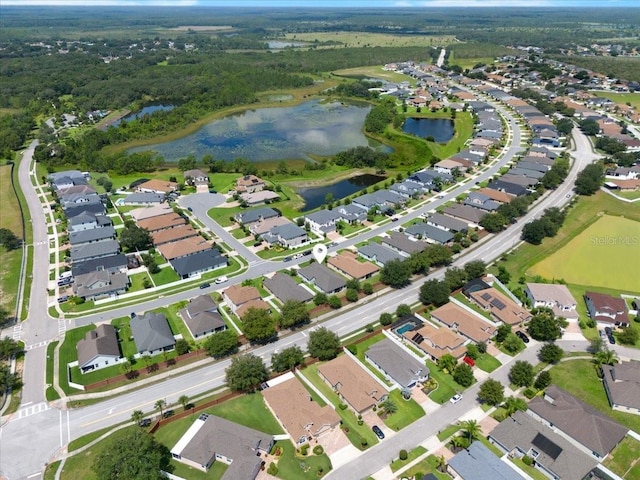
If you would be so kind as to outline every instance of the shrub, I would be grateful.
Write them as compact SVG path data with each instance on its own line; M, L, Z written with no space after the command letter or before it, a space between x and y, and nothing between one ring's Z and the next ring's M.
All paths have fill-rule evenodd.
M524 455L522 458L523 463L528 466L531 466L533 462L533 459L527 455Z
M372 333L374 330L374 326L373 324L369 324L365 327L365 331L368 333Z
M408 456L407 450L403 449L399 451L399 459L403 461L406 460L407 460Z
M371 283L364 283L362 286L362 290L365 295L369 295L373 293L373 287Z
M523 392L523 394L526 398L531 399L537 394L537 390L531 387L527 387Z
M342 307L342 303L340 299L335 295L331 295L328 299L329 306L334 309L338 309Z
M320 445L316 445L313 449L313 453L316 455L322 455L324 452L324 450L322 446Z
M345 410L347 407L348 406L344 403L340 403L339 406L339 407L341 410Z
M380 315L379 320L381 324L381 325L386 326L390 325L393 321L393 316L389 313L384 313Z
M352 354L355 356L356 354L357 356L357 347L355 344L351 344L347 346L347 350Z
M361 437L360 441L361 447L365 448L366 447L368 446L368 441L363 437Z
M267 470L267 473L273 476L276 476L278 473L278 469L275 463L273 462L271 462Z
M308 454L309 446L308 442L307 444L305 444L301 447L300 448L300 453L305 456Z

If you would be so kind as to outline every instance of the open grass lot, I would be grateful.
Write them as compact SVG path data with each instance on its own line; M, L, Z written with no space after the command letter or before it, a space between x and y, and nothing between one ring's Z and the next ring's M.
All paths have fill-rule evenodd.
M559 363L550 369L553 383L554 384L566 390L623 425L636 431L640 431L640 416L634 415L612 410L610 407L604 388L601 381L597 376L595 364L588 360L582 359L578 359Z
M440 480L449 480L452 478L448 475L437 470L438 461L435 455L430 455L403 473L403 478L423 478L423 475L426 475L430 473L436 476Z
M619 191L614 194L618 196L629 200L635 200L640 199L640 191Z
M629 480L640 478L640 441L639 441L627 435L622 441L611 453L603 463L603 465L624 479Z
M0 305L8 310L12 316L14 311L18 287L22 254L22 250L18 249L11 251L6 251L4 247L0 247ZM18 201L11 186L11 166L3 164L0 168L0 205L2 205L2 215L0 215L0 228L7 228L20 238L22 237L22 219L20 213Z
M369 78L382 79L390 82L397 83L405 81L409 81L413 87L416 83L415 79L403 74L392 71L383 70L382 64L377 66L358 67L339 70L334 71L333 74L341 77L360 78Z
M366 46L373 47L379 46L382 47L439 46L449 44L454 42L454 36L443 35L439 36L409 35L396 35L381 33L357 32L313 32L305 33L288 34L284 37L291 41L308 42L333 42L341 46L352 47L362 47Z
M51 386L53 384L54 366L53 361L48 361L46 365L45 379L47 386L45 393L47 401L53 401L59 399L60 397L56 390ZM54 351L59 342L55 341L47 344L47 359L53 359Z
M438 383L438 388L429 394L429 397L434 401L440 404L444 404L446 402L457 392L462 392L465 388L455 382L452 376L441 371L435 363L427 359L426 365L429 369L431 378L435 379Z
M412 423L426 414L423 409L414 399L407 400L403 399L400 389L394 389L389 395L391 399L395 402L398 408L396 412L390 415L383 420L386 426L393 430L398 431Z
M629 259L637 256L638 248L640 244L640 223L626 218L604 215L557 251L532 268L532 272L545 278L561 278L572 284L600 286L625 291L640 291L640 278L637 267Z
M409 452L406 460L397 459L391 462L390 467L393 473L394 472L411 462L423 454L427 451L424 447L418 446Z
M599 97L607 98L611 100L616 103L620 103L625 104L629 103L637 109L640 109L640 93L622 93L605 91L595 91L591 93L593 93Z
M456 58L455 54L451 54L449 58L449 65L457 65L464 69L472 69L476 64L483 63L487 65L491 65L494 61L494 57L465 58Z

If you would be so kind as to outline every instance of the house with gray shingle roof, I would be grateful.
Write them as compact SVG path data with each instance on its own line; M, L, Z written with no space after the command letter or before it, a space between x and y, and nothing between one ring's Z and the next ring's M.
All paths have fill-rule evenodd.
M72 265L72 273L74 277L84 274L102 270L108 271L109 273L126 272L128 267L128 258L122 253L103 257L95 259L77 262Z
M218 333L227 329L226 325L219 312L216 304L209 295L201 295L190 300L187 306L178 312L184 321L189 331L194 339L199 339L214 333Z
M465 205L456 204L451 206L444 209L444 214L454 217L467 221L471 224L475 224L477 225L487 212L478 208Z
M308 240L306 230L291 222L286 224L273 227L268 233L262 235L262 239L271 245L278 244L288 248L299 246L306 242Z
M104 324L86 333L84 338L77 343L78 366L81 372L84 373L110 365L115 364L121 357L116 330L112 325Z
M134 317L130 321L130 326L138 354L143 355L151 355L173 349L175 345L175 340L169 324L164 314L152 312L146 312L145 314Z
M422 252L427 247L427 243L419 240L412 240L402 233L396 232L391 232L388 237L382 237L382 245L383 245L397 251L403 256L407 257L414 253Z
M314 262L298 271L298 274L307 282L314 285L322 291L327 294L337 293L346 287L346 280L325 266Z
M398 204L404 204L407 200L399 195L388 190L383 189L357 197L351 203L367 211L375 207L377 207L383 211L393 207Z
M121 203L128 206L137 205L148 205L159 204L164 202L165 198L164 194L150 192L141 192L139 193L135 193L128 195L121 199Z
M281 216L280 212L272 208L268 207L265 207L257 209L249 210L239 213L234 217L237 222L247 226L255 222L266 219Z
M83 275L78 275L74 277L73 291L75 295L86 300L94 300L105 297L114 296L125 293L130 283L127 273L118 272L114 274L104 270L87 273Z
M465 199L463 203L465 205L481 209L485 211L493 211L497 210L501 203L496 202L486 195L478 192L471 192Z
M434 213L425 219L426 223L435 227L441 229L455 233L459 232L466 233L468 229L468 224L465 222L454 218L449 216L438 213Z
M82 230L69 233L69 241L72 246L76 246L87 243L91 243L111 239L115 239L116 235L114 227L109 226L86 230Z
M342 217L337 211L331 210L319 210L319 211L304 215L305 221L309 226L312 231L322 234L335 231L336 224Z
M86 243L72 247L69 253L72 263L89 260L112 255L118 253L120 250L120 246L117 240L113 239L109 239L91 243Z
M612 366L606 365L602 365L604 386L610 404L612 409L638 415L640 415L640 361L632 360L618 363Z
M386 379L396 384L401 388L411 388L418 383L428 380L429 376L429 369L420 361L389 338L386 338L372 345L365 353L365 359L385 376Z
M352 204L336 207L333 211L339 214L342 219L351 224L359 222L366 220L367 214L363 209Z
M371 242L358 248L358 254L364 258L373 262L382 267L391 260L404 260L405 258L397 252L391 249L374 242Z
M462 450L447 462L447 470L453 478L458 478L462 480L475 480L480 479L503 480L523 480L529 478L521 475L517 470L508 465L508 463L503 461L484 445L480 442L476 441L467 448Z
M300 285L288 275L283 273L276 273L272 278L265 278L262 285L277 298L282 302L285 303L290 300L302 302L306 302L312 299L314 295L306 289Z
M404 234L417 240L425 240L431 243L447 244L453 241L454 237L453 233L442 229L437 228L424 222L418 222L405 230Z
M533 179L538 180L542 178L545 174L541 172L524 168L516 167L512 167L508 172L509 174L514 175L521 175Z
M405 179L403 182L393 184L389 189L392 192L405 198L410 198L415 196L419 196L428 191L428 189L423 185L410 179Z

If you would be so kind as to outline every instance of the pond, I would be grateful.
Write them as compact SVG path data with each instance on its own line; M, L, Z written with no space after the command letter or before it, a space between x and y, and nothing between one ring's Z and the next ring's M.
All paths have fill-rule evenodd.
M453 120L441 118L437 119L429 118L407 118L403 126L403 132L424 138L433 137L436 143L445 143L453 138L455 132Z
M194 133L177 140L129 149L128 152L154 151L163 156L166 161L173 162L192 154L197 158L210 154L216 159L231 161L237 158L242 158L255 162L295 159L311 160L309 154L328 156L358 146L376 146L374 141L369 141L362 131L365 118L371 107L360 105L352 105L336 102L324 103L319 99L288 107L278 107L250 110L210 122Z
M377 183L385 179L385 177L371 174L363 174L328 185L317 187L298 188L296 191L305 202L304 208L300 211L307 211L312 210L324 204L328 193L332 194L334 200L339 200Z
M129 114L122 118L112 123L112 126L116 127L122 122L127 122L131 121L135 119L141 118L145 115L149 115L157 111L169 111L176 107L173 105L153 104L143 107L140 111L133 113Z
M308 44L304 42L284 41L268 41L268 48L271 49L283 49L289 47L303 47L307 45L309 45Z

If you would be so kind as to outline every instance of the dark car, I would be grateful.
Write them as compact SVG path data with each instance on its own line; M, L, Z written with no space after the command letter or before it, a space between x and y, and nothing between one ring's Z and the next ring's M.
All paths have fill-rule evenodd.
M516 331L515 334L525 343L529 343L529 338L524 332L520 331Z
M165 410L167 411L163 412L163 418L168 418L174 415L175 413L175 411L173 410Z
M136 317L136 313L135 312L131 312L130 317L132 319Z
M607 326L604 329L605 333L608 337L612 336L612 334L613 332L611 327Z
M193 211L192 207L188 207L188 211L190 212L194 212Z
M385 437L385 436L381 429L376 425L375 424L372 428L373 432L376 434L379 439L384 439Z
M283 261L286 262L288 262L292 260L292 257L290 256L286 256L288 257L284 257Z
M207 282L208 283L205 283L201 284L199 288L201 289L205 289L210 287L211 285L211 284Z
M69 295L64 295L58 298L58 303L63 303L68 301L69 299Z
M610 344L616 344L616 342L615 337L611 334L612 335L608 335L608 340Z
M151 419L146 418L139 421L139 426L142 427L147 427L151 425Z

